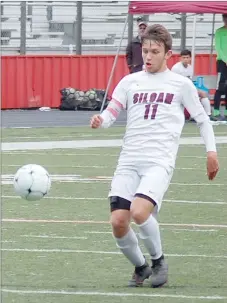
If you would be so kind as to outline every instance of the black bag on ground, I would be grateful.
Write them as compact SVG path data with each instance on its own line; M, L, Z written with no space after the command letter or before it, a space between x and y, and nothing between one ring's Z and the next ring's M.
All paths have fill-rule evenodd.
M79 103L77 99L76 101L76 96L75 94L77 90L73 88L64 88L60 90L61 96L61 102L59 108L59 110L66 111L73 110L77 110L78 105Z

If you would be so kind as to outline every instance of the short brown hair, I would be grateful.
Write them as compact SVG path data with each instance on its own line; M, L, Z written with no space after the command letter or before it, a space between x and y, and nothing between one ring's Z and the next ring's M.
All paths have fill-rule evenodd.
M143 44L145 40L152 40L158 43L160 43L164 44L165 48L166 53L167 52L172 49L172 37L168 30L163 26L159 24L155 24L147 27L144 33L141 38L141 40L142 44Z

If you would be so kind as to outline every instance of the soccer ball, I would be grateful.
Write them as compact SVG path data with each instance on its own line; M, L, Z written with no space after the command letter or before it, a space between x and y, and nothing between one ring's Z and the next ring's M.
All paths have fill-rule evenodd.
M85 93L83 92L85 91L76 91L75 94L75 99L79 101L83 101Z
M91 89L92 90L88 90L85 94L86 98L87 96L89 100L95 100L97 97L97 95L95 91Z
M72 99L76 97L75 96L76 90L73 88L67 88L67 92L68 98Z
M13 183L15 191L20 197L26 200L30 201L34 201L39 200L45 196L49 191L51 186L51 180L49 175L45 168L39 165L33 164L30 164L26 165L22 166L24 167L19 168L14 177Z

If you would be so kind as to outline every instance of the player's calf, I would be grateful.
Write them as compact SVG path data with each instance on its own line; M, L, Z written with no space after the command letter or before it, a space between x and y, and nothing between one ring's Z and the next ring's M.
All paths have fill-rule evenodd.
M167 282L168 274L168 267L164 260L162 249L159 225L156 219L151 213L154 212L154 208L156 204L152 199L148 197L141 194L137 194L135 199L132 204L131 210L132 216L139 228L139 236L143 241L145 246L151 257L152 261L152 273L151 277L152 281L151 283L152 287L159 287Z
M130 202L120 197L111 197L111 223L113 231L113 235L116 241L117 246L125 256L131 263L136 269L135 271L136 275L135 276L134 282L129 282L131 287L133 283L136 286L143 283L144 279L149 277L151 270L147 268L145 259L139 246L137 236L133 230L130 226Z
M201 104L203 105L204 109L208 116L211 116L211 106L209 98L207 96L206 92L199 90L198 89L198 94L200 98Z

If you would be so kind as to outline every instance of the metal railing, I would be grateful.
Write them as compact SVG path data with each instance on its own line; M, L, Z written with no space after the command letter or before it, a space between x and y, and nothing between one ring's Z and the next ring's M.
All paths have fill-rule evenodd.
M63 2L45 1L23 1L19 2L7 1L8 2L1 1L1 48L2 54L29 54L33 53L44 54L115 54L121 38L122 30L128 11L128 1L101 1L97 2L83 1L67 1ZM173 36L173 42L174 50L177 51L184 47L190 47L192 42L191 31L192 18L190 16L169 14L153 14L149 16L143 16L151 22L161 23L169 29ZM212 16L198 16L198 29L199 39L197 45L197 52L209 50L211 38L211 26ZM136 22L137 16L130 16L122 42L120 53L125 53L125 49L128 42L137 33ZM221 17L216 16L216 27L221 26Z

